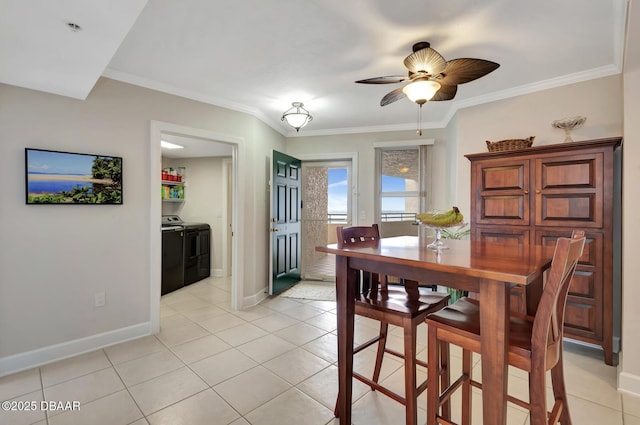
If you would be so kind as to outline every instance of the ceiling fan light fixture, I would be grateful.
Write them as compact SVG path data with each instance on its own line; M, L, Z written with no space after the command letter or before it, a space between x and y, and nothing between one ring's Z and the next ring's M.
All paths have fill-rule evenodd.
M404 87L402 90L407 97L413 102L419 104L423 104L434 97L434 96L441 86L437 81L429 80L419 80L411 83Z
M300 102L293 102L291 108L283 113L281 120L285 122L292 127L296 129L296 132L299 132L299 129L307 125L314 118L310 115L309 111L303 108L304 104Z

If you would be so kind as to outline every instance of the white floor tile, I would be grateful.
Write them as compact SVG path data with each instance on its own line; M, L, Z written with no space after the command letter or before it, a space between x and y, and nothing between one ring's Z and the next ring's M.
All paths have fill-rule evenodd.
M125 389L125 387L120 378L113 368L107 368L83 376L48 387L44 389L44 396L46 401L63 402L76 401L83 405L95 400ZM52 414L61 413L53 411Z
M224 425L232 423L241 416L223 400L220 396L210 389L207 389L161 410L147 417L151 425L210 425L213 423Z
M46 387L90 373L112 366L103 350L98 350L63 360L44 366L40 368L43 386Z
M266 331L250 323L245 322L239 326L227 329L216 333L216 336L230 345L235 347L253 340L260 337L267 335Z
M0 378L0 401L9 400L22 395L27 394L40 389L41 387L40 372L39 368L35 368Z
M226 313L204 321L199 324L210 332L214 334L221 331L244 324L246 321L241 318L230 313Z
M211 386L217 385L225 380L244 372L258 365L259 364L236 349L230 349L215 355L193 363L190 366L195 372Z
M253 320L251 323L269 332L274 332L294 325L299 323L299 321L288 316L278 313L273 312L269 315L264 317L257 320Z
M0 424L13 425L28 425L39 421L46 420L46 411L42 410L40 404L43 400L42 390L38 390L12 399L2 399L1 402L9 401L10 410L0 409Z
M331 363L337 362L337 336L331 333L327 333L303 345L302 348Z
M299 390L293 388L249 413L245 417L251 425L274 425L291 424L322 425L327 424L333 417L333 412L321 404L309 397Z
M80 410L66 412L49 418L49 425L127 425L142 418L142 414L127 391L124 390L80 406Z
M238 350L259 363L263 363L291 350L295 349L297 346L273 334L269 334L236 347Z
M207 330L198 324L190 321L183 326L169 327L161 328L160 332L157 336L158 339L165 344L171 346L177 345L185 342L199 338L211 334Z
M145 337L108 347L104 349L111 362L117 364L142 357L154 353L168 350L154 335Z
M188 342L171 347L171 350L184 362L188 364L222 352L233 347L216 336L212 335L208 335Z
M264 366L288 382L294 385L299 383L329 366L330 363L301 348L290 351L264 363Z
M135 401L142 411L146 416L204 390L208 387L203 380L186 367L182 368L142 383L130 387L129 390Z
M242 415L246 414L291 388L291 385L268 370L264 367L258 366L225 381L213 388L220 396Z
M300 323L278 331L274 333L274 334L298 346L303 345L326 334L328 332L314 326L304 323Z
M324 330L328 332L332 332L337 330L337 317L335 313L331 312L325 312L306 320L305 324L307 323Z
M325 312L322 310L308 305L300 304L300 305L280 311L284 314L302 321L307 320Z
M131 386L151 379L180 368L184 366L183 362L174 354L167 350L155 353L119 364L115 365L115 368L122 379L127 386Z

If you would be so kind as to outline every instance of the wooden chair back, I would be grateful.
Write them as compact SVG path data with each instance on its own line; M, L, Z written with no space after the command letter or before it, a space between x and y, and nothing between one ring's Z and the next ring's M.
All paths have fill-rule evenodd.
M373 224L372 226L359 226L345 227L339 226L336 228L337 232L337 244L340 249L350 247L348 246L369 247L376 247L380 238L379 228L377 224Z
M338 248L361 247L370 247L374 248L378 246L380 238L379 228L376 223L371 226L359 226L345 227L339 226L336 228L337 234L337 242ZM360 293L366 294L371 291L370 295L375 297L379 289L383 291L387 289L387 281L386 276L381 276L367 272L362 272L360 278Z
M584 231L573 231L571 239L565 238L559 238L556 245L552 263L538 308L534 320L532 332L532 346L542 348L552 349L556 352L552 357L558 358L562 343L564 315L567 298L571 281L579 259L582 254L586 239ZM541 349L544 354L547 350ZM547 352L546 355L552 354Z

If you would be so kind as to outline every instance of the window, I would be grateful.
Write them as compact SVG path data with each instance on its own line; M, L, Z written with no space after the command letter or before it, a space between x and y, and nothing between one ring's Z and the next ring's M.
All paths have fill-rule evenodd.
M386 147L376 148L376 162L377 216L384 236L407 234L412 234L417 232L416 226L412 226L416 219L416 214L427 209L427 169L427 146L411 146L407 147Z
M386 150L381 150L380 197L380 217L382 222L395 221L415 221L415 216L419 211L420 207L419 196L419 148L414 149Z

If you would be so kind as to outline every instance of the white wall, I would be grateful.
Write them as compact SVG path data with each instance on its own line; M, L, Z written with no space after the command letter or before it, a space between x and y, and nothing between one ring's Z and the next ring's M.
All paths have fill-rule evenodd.
M163 158L163 167L186 167L185 200L180 203L171 202L162 204L163 214L177 214L186 222L197 222L208 223L211 227L211 274L217 276L221 276L223 271L223 259L222 250L226 248L226 243L222 240L223 228L223 215L227 206L226 193L224 186L223 167L224 157L205 157L199 158L172 159L168 158Z
M262 297L267 284L267 242L268 205L265 193L268 156L272 148L284 150L284 137L252 116L102 78L85 101L82 101L0 84L0 180L5 182L0 203L0 349L0 375L150 332L150 287L161 282L150 282L150 269L160 265L160 258L150 258L149 195L152 186L159 188L159 180L151 181L150 126L152 119L227 134L242 141L238 169L243 190L239 195L239 205L245 208L244 221L238 224L247 240L238 241L250 262L241 265L243 277L241 304L249 304ZM25 206L24 167L24 147L123 156L123 206ZM106 291L106 307L94 308L94 293Z
M640 5L637 0L630 3L624 73L624 133L625 137L623 149L623 285L622 358L619 379L619 389L640 394L640 310L637 305L640 298L640 263L637 258L640 251L640 227L637 223L638 211L640 211L640 199L637 186L640 181L640 143L640 77Z

